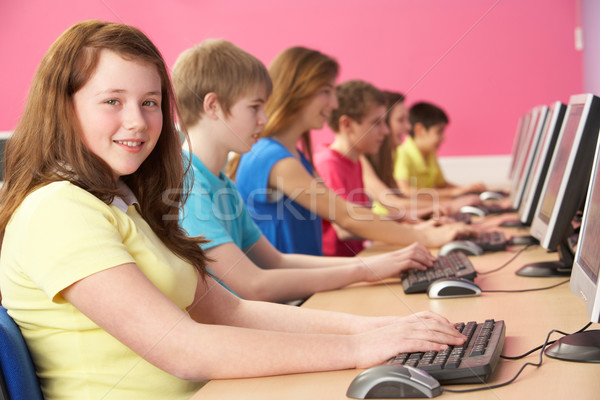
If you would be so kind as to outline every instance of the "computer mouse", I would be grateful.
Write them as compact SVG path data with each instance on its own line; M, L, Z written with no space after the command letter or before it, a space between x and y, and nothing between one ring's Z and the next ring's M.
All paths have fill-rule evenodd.
M359 399L384 398L431 398L439 396L442 393L439 382L424 371L418 369L413 367L398 365L379 365L365 370L355 377L348 389L346 395L351 398Z
M442 278L434 281L428 286L427 293L429 297L438 299L445 298L470 297L481 295L481 289L478 285L471 281L466 279L454 277L447 278Z
M506 197L506 194L501 192L493 191L485 191L479 194L480 198L482 201L491 200L498 200L502 199Z
M463 206L458 210L462 213L466 213L475 215L483 217L487 215L486 211L480 208L475 206L471 206L467 205L468 206Z
M467 255L480 255L484 253L484 250L480 246L473 242L468 240L459 240L455 241L452 241L446 244L441 247L438 254L442 256L445 256L452 252L461 252Z

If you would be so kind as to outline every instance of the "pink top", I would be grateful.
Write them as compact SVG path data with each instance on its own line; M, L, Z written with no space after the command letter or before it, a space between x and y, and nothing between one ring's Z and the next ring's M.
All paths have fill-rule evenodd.
M338 152L325 146L322 151L318 152L314 157L315 168L324 181L325 184L337 194L349 202L370 208L371 206L371 200L365 190L362 177L362 168L359 161L353 161ZM340 240L337 235L332 225L329 221L323 220L323 253L328 256L354 256L360 252L364 247L363 240ZM351 216L353 212L351 208L349 212Z

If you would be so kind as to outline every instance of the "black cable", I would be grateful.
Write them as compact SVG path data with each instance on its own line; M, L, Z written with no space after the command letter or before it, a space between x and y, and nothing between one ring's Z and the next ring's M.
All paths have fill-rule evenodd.
M534 291L538 291L551 289L557 287L566 283L569 282L569 279L563 281L553 285L545 287L535 288L526 289L508 290L482 290L482 293L520 293Z
M501 266L489 271L482 272L476 271L478 275L484 275L499 271L509 265L515 259L524 251L532 246L532 244L530 244L520 249L507 261L503 264Z
M568 335L557 330L551 330L548 334L546 339L544 343L541 347L540 355L538 363L534 363L528 362L523 365L519 370L514 377L507 381L498 384L492 385L488 385L481 387L469 389L459 390L441 388L441 392L461 393L465 393L486 390L494 389L506 386L515 381L525 368L530 365L537 367L541 366L545 347L549 345L549 339L552 334L556 332L564 335Z
M510 356L500 355L501 358L509 360L517 360L523 358L540 349L544 345L540 345L519 356ZM586 330L592 324L590 321L589 323L579 330L573 333L574 334L580 333ZM566 333L557 330L556 332L560 333L566 336L570 334ZM552 344L556 341L554 340L549 342L548 343L548 344Z

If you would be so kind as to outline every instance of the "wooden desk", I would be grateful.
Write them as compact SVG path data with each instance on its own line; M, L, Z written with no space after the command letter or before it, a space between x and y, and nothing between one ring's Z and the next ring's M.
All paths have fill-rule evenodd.
M557 329L567 332L573 332L581 328L589 321L585 313L584 303L571 293L567 283L551 290L523 293L484 293L480 297L436 300L429 299L426 294L405 295L397 279L378 284L358 284L348 288L315 294L302 306L316 309L331 310L367 315L406 315L423 310L430 309L443 315L452 321L482 321L488 318L506 321L505 355L519 355L543 343L550 330ZM600 364L581 364L555 360L544 356L541 368L527 367L515 382L503 388L465 394L444 393L444 398L477 399L596 399L600 393ZM351 381L358 374L359 370L347 370L319 373L301 374L261 378L211 381L193 397L194 400L205 399L279 399L342 400ZM527 262L556 260L556 253L548 253L538 246L525 251L503 270L476 278L476 282L484 289L522 289L549 286L566 278L526 278L515 276L514 271ZM501 359L497 368L488 383L493 384L503 382L511 378L526 361L538 362L539 351L523 360L509 361ZM515 253L500 252L470 258L478 271L490 270L500 266ZM449 389L475 387L479 385L449 385ZM382 249L375 247L367 252L376 252ZM552 338L561 337L556 333Z

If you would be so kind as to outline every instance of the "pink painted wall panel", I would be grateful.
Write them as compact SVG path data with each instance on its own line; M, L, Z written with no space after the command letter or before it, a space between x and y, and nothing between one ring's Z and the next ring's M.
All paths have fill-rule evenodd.
M340 81L363 78L381 88L406 92L409 104L421 100L435 102L447 110L451 120L441 155L509 154L518 118L534 106L558 100L567 101L570 95L583 91L582 54L574 49L573 31L577 21L576 0L418 0L315 0L292 1L262 0L247 1L237 0L170 0L121 1L30 0L21 2L4 1L0 5L0 56L2 60L0 67L0 131L12 130L17 122L25 101L30 80L43 54L58 35L76 21L95 18L127 23L139 27L155 41L170 66L182 50L208 37L220 37L232 41L268 64L278 52L291 45L302 45L318 49L337 58L342 66ZM331 133L326 129L313 135L320 144L331 141Z

